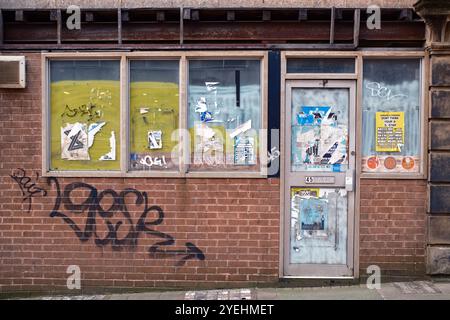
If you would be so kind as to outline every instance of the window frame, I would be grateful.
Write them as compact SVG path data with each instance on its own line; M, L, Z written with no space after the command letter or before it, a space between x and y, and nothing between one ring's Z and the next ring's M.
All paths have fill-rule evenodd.
M318 56L304 56L300 57L292 56L287 56L286 61L286 74L288 78L292 77L296 78L309 75L322 75L326 74L331 76L332 75L342 75L346 77L350 76L351 77L357 73L357 68L356 57L355 55L351 56L322 56L316 55ZM331 60L353 60L353 64L354 70L353 72L318 72L320 71L314 72L289 72L288 68L289 60L309 60L307 59L324 60L322 61Z
M358 113L357 118L357 134L359 141L357 147L357 170L361 179L407 179L411 180L426 179L428 174L427 170L428 162L428 156L427 152L428 148L428 122L426 118L428 117L428 100L425 95L428 82L428 69L429 59L428 54L422 52L410 51L403 51L395 52L391 51L379 52L375 51L373 52L365 52L359 57L358 62L361 72L358 76L358 102L357 109ZM362 115L363 93L364 89L363 84L363 68L364 60L369 60L372 59L394 60L399 59L418 59L420 63L420 94L419 98L420 108L420 148L419 147L420 165L419 172L395 172L389 173L371 172L363 171L362 164L362 147L364 142L362 135Z
M243 52L223 51L186 51L174 52L156 51L154 52L119 52L45 53L41 53L42 87L42 176L69 177L129 177L144 178L149 177L164 178L267 178L267 146L268 108L268 51L247 51ZM198 171L188 172L190 155L189 148L189 140L186 134L188 130L187 126L188 122L188 63L189 59L221 60L232 59L254 59L260 61L261 110L260 114L261 126L259 133L260 142L258 151L260 164L259 171L250 172L228 171ZM120 170L113 171L109 170L50 170L51 161L50 134L51 123L50 112L50 62L55 60L120 60L120 134L117 139L120 143ZM131 60L179 60L179 130L179 160L178 171L170 171L130 170L130 81L130 64Z
M284 51L281 55L281 105L284 106L285 102L285 80L313 80L317 79L330 80L343 80L348 79L355 80L357 88L356 97L356 136L355 140L356 146L356 173L357 179L426 179L428 175L428 153L427 155L429 137L428 130L429 100L427 97L426 92L429 81L429 54L423 51L409 50L396 50L376 49L371 50L351 51ZM366 172L362 171L362 113L363 91L363 59L407 59L421 59L421 90L420 103L421 111L420 115L421 131L421 148L419 154L421 158L421 166L419 172L384 173L374 172ZM355 58L355 73L287 73L287 60L291 58L312 58L310 57L331 58ZM281 138L282 155L284 154L283 143L283 138Z

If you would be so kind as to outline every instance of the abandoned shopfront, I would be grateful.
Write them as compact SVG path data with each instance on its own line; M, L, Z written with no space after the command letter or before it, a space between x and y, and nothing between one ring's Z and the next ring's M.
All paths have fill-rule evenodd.
M449 94L450 49L445 3L439 10L422 0L413 8L411 1L381 9L380 29L370 27L369 15L361 4L339 8L321 7L255 7L253 0L246 8L186 6L179 8L100 8L80 7L81 28L69 29L70 13L64 8L20 8L7 4L0 10L0 104L1 112L0 291L66 289L67 278L75 269L81 273L81 287L236 286L277 282L292 278L360 280L366 277L368 265L379 266L382 277L421 277L450 274L450 247L447 186L450 143L448 139Z

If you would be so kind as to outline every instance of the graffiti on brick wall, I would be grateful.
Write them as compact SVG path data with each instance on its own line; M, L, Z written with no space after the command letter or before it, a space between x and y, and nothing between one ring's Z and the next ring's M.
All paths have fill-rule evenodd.
M26 170L22 169L23 168L19 168L10 175L10 176L18 185L22 193L22 203L28 202L28 212L32 211L31 210L32 198L39 195L43 196L47 196L47 191L37 185L39 178L39 174L40 173L36 172L34 177L28 176Z
M48 176L47 181L48 188L54 187L56 191L55 203L49 217L60 218L70 227L81 242L85 242L92 238L97 246L102 247L110 245L113 250L121 250L125 248L136 248L139 238L143 234L155 237L160 240L148 248L148 252L151 257L158 258L175 255L180 257L176 265L181 266L191 259L205 260L205 255L193 242L186 242L183 249L171 249L175 244L175 238L169 234L156 230L155 227L163 223L165 214L161 207L154 205L150 205L147 192L143 192L132 188L126 188L119 192L112 189L107 189L99 192L94 186L83 182L75 182L68 184L62 189L57 178ZM18 182L22 191L27 197L31 211L31 198L36 195L47 196L49 190L36 186L36 181L30 186L31 178L27 177L25 170L17 169L21 175L14 174L10 176ZM140 216L136 223L132 218L125 199L133 200L133 204L140 209ZM98 218L106 225L107 233L102 238L97 229ZM79 214L87 214L83 227L76 223L72 217L79 219ZM88 194L81 202L78 196L75 203L73 193ZM113 201L106 209L102 205L102 201L106 197Z

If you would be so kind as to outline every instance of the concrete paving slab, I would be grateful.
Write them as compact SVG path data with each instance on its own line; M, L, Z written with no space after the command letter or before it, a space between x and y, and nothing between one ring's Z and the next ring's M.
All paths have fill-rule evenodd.
M450 284L442 284L439 286L435 283L424 281L413 281L415 282L391 283L383 283L378 291L381 296L386 300L450 300Z
M381 289L369 289L364 285L325 287L316 287L308 288L304 287L292 288L252 288L186 291L170 291L160 292L156 291L135 293L108 294L100 295L60 295L35 297L27 299L56 300L249 300L253 299L262 300L378 300L382 299L389 300L404 300L429 299L450 300L450 282L418 281L411 281L409 282L381 283Z
M170 291L161 293L159 299L162 300L184 300L186 291Z
M376 290L371 290L365 287L357 286L351 286L347 287L331 287L309 288L289 288L277 289L277 300L381 300L382 298Z
M147 292L143 293L139 293L119 294L115 294L108 300L159 300L160 298L161 292Z
M252 289L225 289L223 290L216 290L194 291L190 291L186 292L184 296L184 300L249 300L254 299L254 294Z
M445 295L446 294L450 294L450 283L440 282L435 282L434 285L437 288Z
M404 294L436 294L441 293L439 289L434 286L432 282L426 281L415 281L411 282L396 282L392 284L397 288Z
M277 300L278 295L276 289L272 289L270 288L268 289L256 289L255 292L255 296L256 300Z

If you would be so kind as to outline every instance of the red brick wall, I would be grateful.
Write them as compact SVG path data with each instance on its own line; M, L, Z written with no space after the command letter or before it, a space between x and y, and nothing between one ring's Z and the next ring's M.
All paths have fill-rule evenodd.
M427 201L427 182L423 180L361 180L360 227L360 276L366 275L366 268L370 265L379 265L382 275L397 276L410 275L423 276L425 272L426 205Z
M140 194L147 193L149 207L155 205L160 207L164 213L163 221L156 221L158 211L150 210L146 219L148 229L154 230L152 234L141 231L134 245L95 244L95 238L104 239L108 233L107 220L114 224L120 221L124 222L118 229L117 240L126 237L131 226L122 210L114 210L111 217L102 217L96 211L96 226L98 235L92 234L82 241L61 217L49 217L57 198L55 183L47 185L45 178L38 178L36 185L48 191L46 197L41 193L33 195L30 212L17 182L9 176L15 172L19 177L24 174L16 169L25 168L27 176L34 178L36 173L41 173L41 121L40 54L27 54L27 89L0 89L0 175L0 291L65 289L68 275L66 271L69 265L78 265L81 270L81 287L108 287L197 286L243 285L240 283L276 282L278 278L279 228L279 179L182 179L106 178L58 178L61 193L67 185L76 182L83 182L92 186L98 193L110 188L119 194L123 189L132 188L138 190ZM85 227L89 209L81 213L65 208L63 195L59 211L69 217L83 231ZM135 229L144 209L144 204L134 206L135 198L132 194L124 198ZM186 243L192 243L204 256L203 261L200 254L180 265L185 254L175 254L173 250L186 251ZM89 190L85 188L73 191L69 197L76 205L89 198ZM173 251L166 254L147 252L154 244L172 239L173 243L157 245L157 249ZM105 211L113 202L111 194L98 201Z
M117 232L117 240L126 237L131 226L123 211L117 209L103 217L95 209L97 234L77 236L71 226L60 217L50 215L57 199L55 183L48 185L45 178L38 178L36 185L46 190L48 195L33 194L30 211L17 182L10 175L22 167L34 182L36 173L41 173L41 116L40 53L27 54L27 89L0 89L0 291L66 289L67 271L68 265L78 265L81 269L81 288L93 287L214 286L240 286L278 281L279 226L279 179L181 179L105 178L58 178L61 192L71 183L80 182L88 184L99 193L110 188L118 194L128 188L134 188L143 197L145 192L148 198L148 207L155 205L160 207L164 213L163 220L157 221L157 211L149 209L146 227L153 232L140 232L134 245L108 244L95 243L95 239L104 239L108 232L106 221L113 223L123 222ZM383 274L405 275L410 274L424 275L426 185L424 181L362 180L361 186L360 247L361 277L369 264L380 265ZM63 195L59 210L84 231L89 210L80 213L65 208ZM126 202L135 231L144 209L144 204L135 205L133 195L127 195ZM87 188L70 193L70 200L79 205L90 196ZM187 243L202 251L180 266ZM99 203L105 211L113 203L111 195L106 195ZM170 253L148 253L155 245L158 250L168 250ZM173 243L157 244L173 239Z

